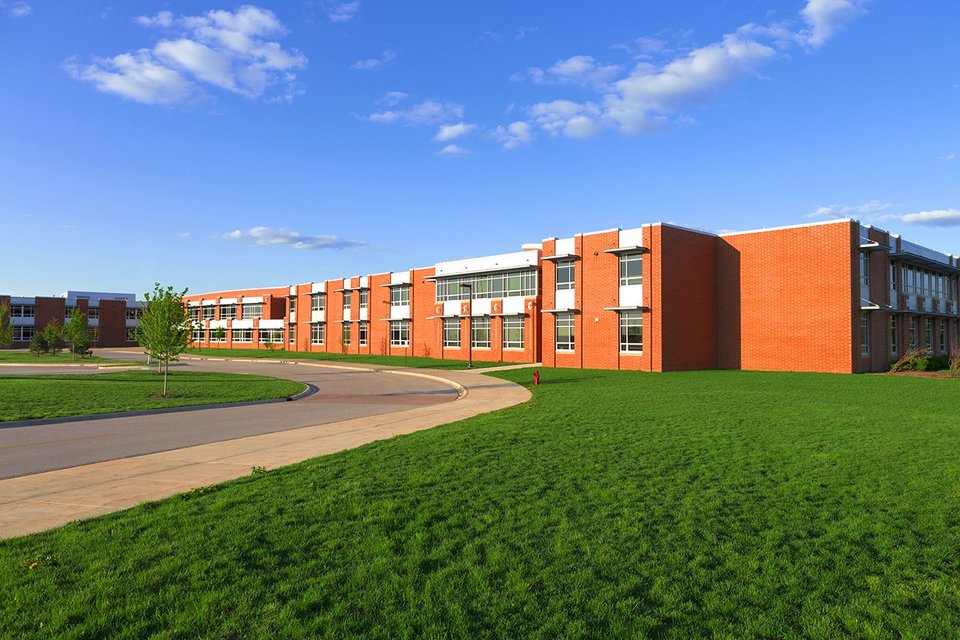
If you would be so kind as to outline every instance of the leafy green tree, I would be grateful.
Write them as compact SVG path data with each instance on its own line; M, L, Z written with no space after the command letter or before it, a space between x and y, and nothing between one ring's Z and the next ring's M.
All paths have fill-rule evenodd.
M136 333L137 341L150 357L156 359L163 368L163 397L167 397L169 361L185 351L190 343L192 326L187 314L183 299L188 290L177 292L170 286L163 288L159 283L155 283L154 292L144 294L145 303L140 316Z
M42 331L42 336L46 347L46 351L55 356L63 346L63 328L57 319L50 319Z
M224 327L216 327L211 332L211 336L214 341L218 342L218 348L220 348L221 344L225 339L226 332Z
M69 320L63 327L63 338L69 345L74 358L82 357L89 347L93 339L93 333L88 324L86 315L79 309L74 309Z
M10 309L9 305L4 303L5 304L0 304L0 348L11 346L13 339L13 329L10 318Z
M29 347L31 353L38 357L47 350L47 347L42 332L35 332L30 340Z

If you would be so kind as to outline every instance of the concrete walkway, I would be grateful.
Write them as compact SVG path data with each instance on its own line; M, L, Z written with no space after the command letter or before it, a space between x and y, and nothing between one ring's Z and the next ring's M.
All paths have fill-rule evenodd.
M13 478L0 481L0 539L41 531L70 522L131 507L145 501L160 499L204 485L216 483L249 474L253 466L270 469L403 434L410 433L522 403L530 398L529 390L510 382L484 376L474 371L444 372L392 368L376 370L384 374L422 376L444 381L458 390L460 397L455 401L330 423L287 430Z

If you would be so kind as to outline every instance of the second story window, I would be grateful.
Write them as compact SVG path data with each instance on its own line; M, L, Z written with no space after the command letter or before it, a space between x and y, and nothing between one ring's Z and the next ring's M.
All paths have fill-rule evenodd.
M263 303L244 303L242 306L242 311L243 319L250 319L258 317L262 317L263 309Z
M311 295L311 311L323 311L325 307L325 295L322 293L315 293Z
M35 309L34 305L16 304L10 305L10 317L25 318L31 318L35 317Z
M211 319L210 320L214 319L215 315L215 306L212 305L202 306L202 313L201 318L205 320Z
M637 253L632 254L624 254L619 257L619 272L620 286L642 285L642 255Z
M391 306L402 306L409 305L410 293L410 287L407 285L391 288Z
M296 301L297 303L296 297L291 296L289 299L289 310L292 314L296 312Z
M573 260L563 260L556 263L556 290L572 290L575 286L575 268Z
M869 254L865 252L860 252L860 270L861 286L869 286L870 282L869 272L870 266Z
M359 309L368 309L368 303L369 291L365 289L359 291Z
M225 320L229 319L231 320L236 318L237 310L237 305L233 304L226 304L220 306L220 319Z
M343 291L343 308L345 312L351 309L352 299L352 292L348 291Z

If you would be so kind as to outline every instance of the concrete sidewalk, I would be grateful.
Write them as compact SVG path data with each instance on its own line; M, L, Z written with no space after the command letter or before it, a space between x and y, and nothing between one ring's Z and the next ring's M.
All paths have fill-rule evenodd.
M220 482L249 474L253 466L272 468L351 448L397 435L410 433L522 403L530 398L529 390L516 384L470 371L445 372L391 369L381 369L384 375L414 375L443 380L459 390L460 398L453 402L417 407L412 409L259 435L19 477L0 481L0 539L46 530L79 519L87 518L134 506L142 502L164 498L199 486Z

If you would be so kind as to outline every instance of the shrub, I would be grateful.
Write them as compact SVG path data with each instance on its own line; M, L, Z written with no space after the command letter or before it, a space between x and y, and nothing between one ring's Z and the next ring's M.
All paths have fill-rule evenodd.
M922 371L925 369L926 363L921 361L925 361L925 351L919 348L910 348L902 355L900 359L892 363L890 371L892 373L917 370Z
M948 368L949 376L955 378L960 377L960 348L955 348L952 352L949 359Z

